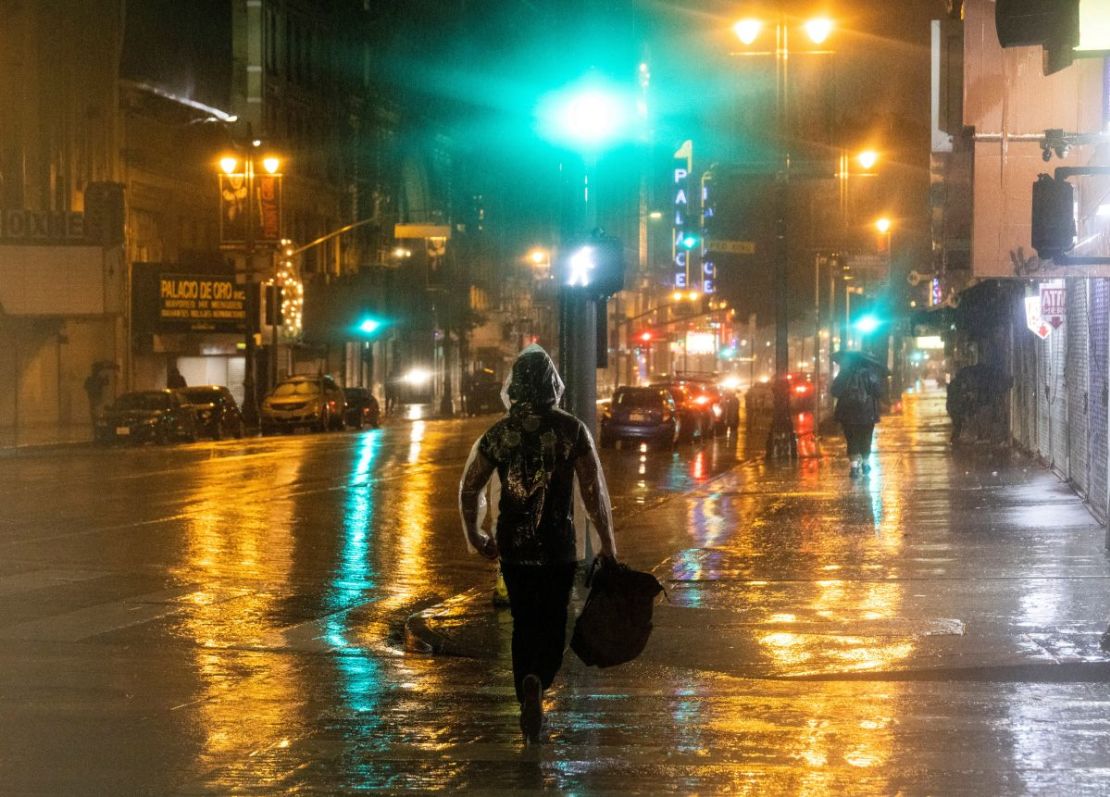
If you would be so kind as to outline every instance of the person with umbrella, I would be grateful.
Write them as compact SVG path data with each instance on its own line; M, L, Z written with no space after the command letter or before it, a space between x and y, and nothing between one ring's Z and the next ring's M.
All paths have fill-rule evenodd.
M869 462L874 428L880 417L879 407L885 378L889 375L889 370L880 362L864 352L842 350L833 354L833 361L839 364L840 369L831 386L831 393L836 399L834 416L841 425L846 441L852 477L871 471Z

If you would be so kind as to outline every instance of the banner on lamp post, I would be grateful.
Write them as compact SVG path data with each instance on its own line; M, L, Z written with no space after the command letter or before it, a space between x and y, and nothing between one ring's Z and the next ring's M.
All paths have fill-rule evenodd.
M279 245L282 239L281 228L282 206L282 184L281 175L219 174L220 209L220 242L222 246Z

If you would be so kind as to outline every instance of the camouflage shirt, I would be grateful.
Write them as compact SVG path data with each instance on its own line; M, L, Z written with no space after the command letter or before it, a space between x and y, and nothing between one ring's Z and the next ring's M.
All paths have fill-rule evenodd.
M502 560L515 564L556 564L576 561L577 556L576 539L572 516L575 460L590 451L590 439L583 424L572 415L555 407L531 412L511 412L488 430L479 442L479 450L497 469L501 485L496 537Z

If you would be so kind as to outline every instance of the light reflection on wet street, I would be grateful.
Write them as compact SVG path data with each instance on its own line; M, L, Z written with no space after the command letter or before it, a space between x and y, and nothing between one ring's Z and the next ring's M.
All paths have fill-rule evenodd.
M1036 466L994 451L948 451L942 401L908 400L905 415L882 424L876 466L868 479L849 481L838 441L795 467L772 467L755 458L763 431L672 451L604 451L622 554L633 566L656 569L671 595L658 609L656 634L641 660L609 672L589 671L571 659L552 696L549 745L521 751L508 671L508 617L490 608L491 567L465 553L455 500L456 483L471 442L494 419L394 422L380 430L148 448L53 450L0 458L0 793L194 793L459 789L751 793L1059 793L1102 789L1110 743L1110 672L1097 641L1110 615L1104 536L1074 496ZM430 631L451 639L459 656L423 656L406 649L406 619L424 609Z

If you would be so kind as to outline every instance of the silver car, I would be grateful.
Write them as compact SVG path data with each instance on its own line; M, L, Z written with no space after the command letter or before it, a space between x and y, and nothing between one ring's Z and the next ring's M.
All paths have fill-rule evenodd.
M260 425L262 434L293 430L306 427L316 431L344 428L344 414L345 402L342 389L328 376L295 376L282 381L263 401L260 410Z

